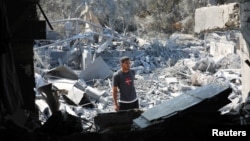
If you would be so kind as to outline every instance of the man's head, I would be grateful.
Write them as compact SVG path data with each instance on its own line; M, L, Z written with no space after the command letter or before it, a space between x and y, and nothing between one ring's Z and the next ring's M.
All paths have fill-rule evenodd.
M121 57L120 60L121 67L123 71L129 71L130 69L130 63L131 65L130 58L127 56L123 56L125 57Z

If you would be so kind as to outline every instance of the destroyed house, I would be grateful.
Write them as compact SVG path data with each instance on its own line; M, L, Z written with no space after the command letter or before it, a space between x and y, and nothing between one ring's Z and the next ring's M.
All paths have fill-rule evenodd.
M222 3L218 1L201 1L207 4L198 6L193 11L193 33L179 32L185 28L185 20L175 23L167 28L172 28L177 31L162 39L152 38L141 38L136 32L141 32L141 25L135 28L132 22L127 26L124 21L122 28L118 21L122 21L119 16L113 24L118 24L121 29L111 28L103 18L97 12L101 6L95 1L81 1L73 11L78 16L53 20L47 12L56 8L47 8L55 6L55 1L29 0L2 0L1 5L1 63L0 128L1 140L88 140L164 140L171 137L191 137L201 140L218 135L215 129L228 131L228 135L232 136L231 132L241 136L250 134L249 121L249 83L249 45L250 41L249 20L249 8L250 2L246 1ZM120 69L119 59L124 56L128 56L131 60L131 69L135 70L135 87L139 102L139 109L115 111L113 103L112 90L112 75ZM144 18L146 24L155 13L148 6L146 11L135 14L134 22ZM109 1L107 8L116 5L122 10L121 2ZM62 5L62 14L66 15ZM162 30L166 29L159 25Z

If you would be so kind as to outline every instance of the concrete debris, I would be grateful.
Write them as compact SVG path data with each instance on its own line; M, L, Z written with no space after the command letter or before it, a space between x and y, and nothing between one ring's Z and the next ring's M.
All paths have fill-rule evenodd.
M219 60L218 60L216 64L217 64L218 69L240 69L241 67L241 59L239 55L237 54L230 54L232 53L228 54Z
M217 65L216 65L214 60L211 58L210 58L206 57L208 58L203 58L195 63L195 65L191 68L194 70L198 70L202 72L206 72L215 73L217 68Z
M231 53L235 53L235 44L226 42L225 43L219 42L210 42L210 54L216 57L217 56L227 55L227 54Z
M84 81L89 81L95 79L105 79L111 76L113 72L109 69L109 66L105 63L101 57L97 57L99 58L96 58L92 64L89 64L89 66L79 74L79 78L86 80Z
M35 80L36 86L35 90L38 95L37 89L42 86L45 85L45 82L43 78L40 74L36 73L35 74Z
M92 60L92 55L90 50L85 49L82 54L82 69L84 70L89 66L87 65L91 64Z
M57 91L56 91L52 88L52 84L50 84L52 83L48 84L38 88L38 90L42 95L45 100L49 106L50 110L53 113L51 114L58 112L59 110L60 103L59 102L59 97Z
M54 80L50 80L49 82L53 84L53 86L57 88L59 90L66 90L63 92L67 92L63 94L65 95L65 96L77 105L79 104L84 95L84 91L81 91L83 90L77 88L76 86L75 88L75 84L78 82L76 80L72 81L74 80L62 79L58 79ZM61 92L60 94L62 94Z
M111 36L107 41L100 46L98 48L96 51L96 53L100 53L104 51L111 43L113 39Z
M173 47L171 48L176 48L181 47L179 48L190 46L201 46L203 45L203 41L198 39L195 37L193 36L195 35L186 34L174 33L169 37L169 41L167 42L168 46Z
M211 30L226 29L235 28L239 27L240 19L240 12L239 3L229 3L229 4L217 6L204 7L196 9L195 12L195 32L198 33ZM212 19L214 20L209 20Z
M35 102L36 106L38 107L40 115L39 113L39 119L42 123L42 124L48 120L48 119L52 114L50 109L48 105L45 100L41 99L36 99Z
M68 67L66 66L59 66L59 67L52 69L46 72L46 75L53 78L53 77L58 78L65 78L73 80L77 80L78 78L77 74Z
M73 85L79 89L81 89L82 91L86 91L85 90L87 86L86 82L82 79L78 79L76 83Z
M239 31L229 31L227 32L209 33L206 34L204 38L205 38L206 45L209 49L210 54L214 57L220 57L225 56L229 54L234 54L238 52L236 51L240 49L237 46L238 39L240 35Z
M96 99L94 100L99 100L101 96L105 94L107 92L103 91L99 91L96 89L89 86L87 86L87 88L85 90L86 94L90 97Z
M215 111L222 106L231 102L227 99L228 95L232 92L232 89L228 86L230 85L218 85L210 84L188 92L176 97L171 99L167 102L158 105L146 111L139 117L134 120L133 121L136 127L140 129L148 127L158 123L162 120L167 120L171 121L171 120L174 116L178 116L179 113L183 116L188 113L197 112L201 112L205 109L210 112ZM212 104L213 102L213 106L207 106L207 104ZM218 101L218 97L220 102L216 102L216 98Z
M35 78L37 83L35 90L40 93L44 93L48 96L45 99L50 110L54 113L59 110L84 119L83 129L94 131L93 120L98 114L114 112L113 104L111 78L114 72L120 69L119 58L123 56L129 56L131 59L131 68L136 71L135 87L138 95L140 106L140 110L146 111L159 105L167 105L168 101L181 96L185 93L213 84L218 86L224 84L229 85L232 90L231 94L229 98L232 103L220 111L225 114L231 111L239 111L239 105L242 101L241 89L242 85L240 66L240 57L237 53L237 45L238 31L213 32L198 38L193 35L174 33L166 40L147 40L128 34L126 36L110 29L97 26L88 22L88 25L103 30L96 32L86 30L84 33L78 33L62 40L52 42L36 41L34 46L35 58L35 69L36 73ZM48 118L51 114L47 112L47 108L43 101L37 101L41 114ZM87 23L80 19L74 18L68 20L81 23ZM57 100L54 99L52 87L57 94ZM63 57L55 57L58 52ZM197 32L204 29L196 28ZM237 4L233 4L232 7L236 8ZM93 40L98 36L100 40ZM60 109L57 104L61 104ZM210 25L203 30L211 27ZM189 104L193 104L191 100ZM138 124L142 124L141 120ZM49 86L50 91L47 90Z

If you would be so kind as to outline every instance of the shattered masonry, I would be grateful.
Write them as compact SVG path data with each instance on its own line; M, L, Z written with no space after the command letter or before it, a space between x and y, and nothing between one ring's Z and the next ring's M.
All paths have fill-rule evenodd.
M136 77L135 84L140 103L140 109L146 116L155 107L162 104L166 104L169 100L204 86L205 87L212 84L219 85L225 84L229 85L232 91L228 97L231 103L220 108L221 114L237 114L240 109L240 105L243 101L241 92L242 86L240 48L239 41L241 34L238 28L239 21L238 16L239 8L237 3L233 3L228 5L207 7L196 10L196 20L195 32L199 32L211 31L204 34L204 37L197 37L193 35L177 33L172 34L168 39L160 40L148 40L140 38L132 34L125 36L108 28L104 28L95 23L92 23L76 18L58 21L53 23L67 23L67 38L65 38L53 35L56 40L36 41L34 48L35 77L37 82L36 91L37 98L36 103L40 110L40 114L42 122L46 123L54 111L65 111L70 114L87 120L88 122L83 124L83 128L87 130L90 127L88 123L93 123L95 117L99 114L110 113L114 112L111 90L111 78L113 73L119 69L119 58L126 55L132 58L132 68L136 70ZM213 10L224 11L223 24L219 16L217 22L212 22L217 25L211 25L209 21L199 20L203 17L209 19L209 11ZM76 32L69 25L78 26L82 23L91 28L84 32L76 31L77 35L72 33ZM45 92L39 89L48 85L52 85L49 92ZM48 95L54 96L53 100L48 100ZM216 30L221 28L229 30L222 31ZM60 105L52 106L54 101ZM94 127L89 131L97 131ZM68 36L70 32L73 36ZM234 18L230 17L235 14Z

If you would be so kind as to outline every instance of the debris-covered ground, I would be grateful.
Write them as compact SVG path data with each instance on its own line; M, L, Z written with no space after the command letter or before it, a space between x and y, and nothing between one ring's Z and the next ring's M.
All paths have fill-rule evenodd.
M193 35L177 33L172 34L168 39L158 39L146 40L131 34L123 35L108 28L103 28L89 22L90 30L83 32L78 31L77 34L73 34L73 28L79 19L69 19L69 20L60 21L65 24L66 37L62 39L56 38L61 33L55 34L49 34L56 40L49 40L43 41L37 40L34 46L34 56L36 87L36 105L39 106L41 123L45 123L54 112L60 110L68 113L82 119L83 128L87 131L95 131L93 124L94 117L99 113L103 113L114 112L112 96L111 90L112 86L112 74L120 68L119 63L119 58L126 55L130 57L132 61L132 69L136 69L136 77L135 84L137 93L139 97L140 109L144 111L164 102L183 93L211 83L227 83L234 89L229 98L232 102L221 109L222 114L233 113L238 113L240 108L239 105L242 101L241 96L241 73L240 69L241 65L240 56L237 52L237 41L232 37L238 36L239 31L229 31L205 34L204 37L197 37ZM102 32L96 32L95 28L101 29Z

